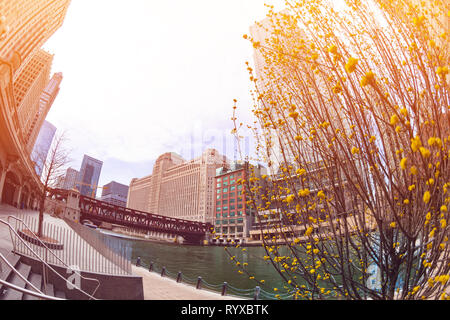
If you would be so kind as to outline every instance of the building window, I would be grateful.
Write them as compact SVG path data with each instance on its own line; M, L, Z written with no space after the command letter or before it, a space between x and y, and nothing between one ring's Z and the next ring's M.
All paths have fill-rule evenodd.
M234 191L235 190L235 186L231 186L230 189L230 191Z
M216 220L216 225L220 225L221 224L221 220Z
M229 227L229 233L235 233L235 227Z
M217 207L216 210L217 212L221 211L221 207Z
M225 213L222 213L223 218L224 217L228 217L228 213L227 212L223 212Z
M223 220L223 224L226 225L224 224L228 224L228 220Z
M218 182L216 186L218 187L216 188L218 188L222 187L221 186L220 182L219 184Z
M234 224L235 223L235 219L230 219L229 222L230 224Z
M235 202L235 199L233 198L229 200L230 204Z
M217 189L217 190L218 195L221 191L220 189Z
M233 211L230 212L230 217L234 217L235 216L235 212Z
M221 203L221 201L217 201L216 204L218 207Z
M238 218L237 221L237 223L243 223L243 218Z
M224 234L228 233L228 227L222 227L222 233Z
M221 199L221 196L219 195L217 195L217 199Z
M242 211L238 211L238 215L241 216L242 216L243 212Z
M230 205L230 210L235 210L235 205Z
M228 210L228 206L224 206L222 207L224 211L227 210Z
M230 192L229 195L229 197L234 197L235 195L235 193L234 192Z
M222 204L228 204L228 200L224 200L223 199Z
M227 186L228 184L227 180L226 182L225 180L223 183L223 186Z
M220 218L220 214L216 214L216 218Z
M228 188L223 188L223 192L226 193L224 192L228 192Z
M243 232L243 227L242 226L238 226L237 228L237 232Z

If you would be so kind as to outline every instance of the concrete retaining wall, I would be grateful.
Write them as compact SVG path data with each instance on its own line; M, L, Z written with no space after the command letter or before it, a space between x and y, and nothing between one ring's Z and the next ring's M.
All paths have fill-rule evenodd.
M99 299L110 300L144 300L143 285L143 281L142 277L133 275L112 275L86 272L82 271L81 274L84 277L93 278L100 281L100 285L94 297ZM74 289L70 290L67 285L67 282L56 275L53 271L49 270L48 273L49 282L53 284L56 290L65 292L67 299L80 300L87 300L89 298L78 290ZM22 258L21 261L31 266L32 272L42 274L42 262L27 256L21 254ZM97 282L81 279L81 289L90 294L94 291ZM61 275L66 279L70 277L72 273L67 273L67 268L50 264L52 268L56 270Z

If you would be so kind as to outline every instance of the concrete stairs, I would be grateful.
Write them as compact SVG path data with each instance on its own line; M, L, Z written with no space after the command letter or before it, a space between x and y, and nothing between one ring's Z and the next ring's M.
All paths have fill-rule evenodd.
M11 253L1 252L20 274L37 288L47 295L65 299L67 298L64 292L55 289L53 284L48 283L44 286L42 274L32 272L31 267L21 261L21 256ZM15 273L0 259L1 270L0 273L0 279L1 279L17 286L23 288L33 291L33 289ZM23 293L7 287L0 284L0 300L38 300L39 298Z

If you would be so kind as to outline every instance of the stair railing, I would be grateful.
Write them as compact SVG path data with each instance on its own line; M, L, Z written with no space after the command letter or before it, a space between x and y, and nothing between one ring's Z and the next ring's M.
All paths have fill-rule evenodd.
M2 253L0 253L0 258L12 271L28 285L34 290L38 292L37 293L44 295L44 293L36 287L27 279L6 259ZM6 278L5 281L6 283ZM1 266L1 262L0 265ZM0 269L1 271L1 268Z
M60 298L54 297L28 290L29 289L22 288L10 283L0 279L0 284L1 284L9 288L23 293L29 295L45 300L66 300Z
M48 254L49 252L68 269L72 269L67 263L58 257L58 255L51 250L31 229L23 220L15 216L9 214L8 219L8 223L10 218L20 222L21 223L25 226L27 230L31 232L35 239L37 239L40 243L46 250L45 251L45 262L47 263L48 258ZM89 297L94 296L94 295L97 291L100 285L100 281L98 279L86 277L81 275L82 274L75 270L72 270L74 274L87 281L92 281L97 283L96 287L95 288ZM45 275L48 280L48 269L45 269ZM72 286L76 287L77 286L71 285Z
M96 281L98 284L91 296L91 294L87 293L76 285L64 277L40 257L40 255L35 252L28 244L15 230L10 223L0 219L0 223L4 224L9 228L11 237L13 240L13 233L19 241L20 240L25 247L41 262L44 263L47 268L55 273L59 277L67 283L71 287L76 289L80 292L89 297L89 300L93 299L94 301L98 299L92 296L97 290L100 284L100 283L97 279L89 278L84 277L80 275L83 279L89 280ZM14 247L16 242L13 241ZM17 218L13 217L19 220L21 220Z

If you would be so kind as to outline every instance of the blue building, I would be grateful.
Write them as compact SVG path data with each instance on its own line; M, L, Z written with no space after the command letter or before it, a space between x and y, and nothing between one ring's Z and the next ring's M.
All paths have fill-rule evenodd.
M39 177L41 176L47 156L53 140L56 131L56 127L48 121L44 121L39 133L35 144L32 151L31 158L36 164L35 170Z
M79 173L79 178L76 183L76 187L80 192L81 194L86 196L95 198L103 162L99 160L86 155L84 156L81 167Z

